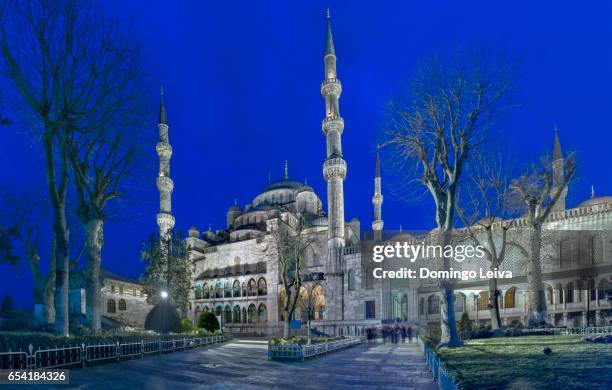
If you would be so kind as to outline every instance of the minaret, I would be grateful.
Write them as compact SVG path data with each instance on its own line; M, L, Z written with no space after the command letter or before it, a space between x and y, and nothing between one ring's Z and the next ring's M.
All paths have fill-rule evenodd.
M374 207L374 213L372 225L373 235L374 241L382 241L382 232L384 223L382 219L382 209L383 197L381 187L380 159L379 148L377 145L376 158L376 169L374 183L374 194L372 198L372 202Z
M342 155L341 137L344 127L344 123L339 111L339 99L342 89L341 84L337 77L336 68L336 58L332 34L330 12L327 8L327 32L326 49L324 58L325 70L325 78L321 86L321 93L325 102L326 114L322 124L322 128L326 138L326 159L323 166L323 172L324 178L327 183L328 215L328 249L330 258L329 271L333 273L342 273L341 253L345 243L345 232L343 183L346 176L347 167Z
M159 141L156 146L156 150L159 158L159 174L157 180L157 187L160 193L160 211L157 215L157 221L160 238L163 241L170 239L171 231L175 224L175 220L171 208L171 196L174 184L170 177L170 159L172 155L172 148L169 143L168 134L168 125L166 112L163 95L163 88L162 88L158 123L159 133Z
M555 125L554 134L554 140L552 164L553 176L553 182L550 196L552 197L559 189L562 184L564 177L564 158L562 153L557 128ZM553 206L553 210L556 211L565 210L566 206L566 200L568 189L566 185L561 191L561 195L557 201Z

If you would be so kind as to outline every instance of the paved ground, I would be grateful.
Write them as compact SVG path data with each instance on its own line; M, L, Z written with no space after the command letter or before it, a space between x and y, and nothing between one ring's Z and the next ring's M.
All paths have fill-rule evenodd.
M71 385L60 388L87 389L250 389L393 389L438 389L432 380L423 357L416 344L377 344L370 347L359 345L301 362L286 362L268 361L266 357L267 345L264 339L239 339L215 346L104 365L71 371ZM39 388L49 389L48 385Z

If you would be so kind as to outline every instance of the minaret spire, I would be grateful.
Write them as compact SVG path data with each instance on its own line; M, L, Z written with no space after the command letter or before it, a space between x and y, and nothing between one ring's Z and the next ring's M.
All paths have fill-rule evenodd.
M551 199L558 191L562 191L560 196L553 206L553 210L558 211L566 209L566 200L568 189L567 185L561 188L561 184L564 180L565 171L565 163L561 148L557 127L555 124L554 129L554 139L552 164L553 184L550 193Z
M288 160L285 160L284 171L284 178L287 179L289 178L289 175Z
M340 114L339 105L339 99L342 89L341 84L337 77L336 68L336 55L332 39L331 22L328 10L327 19L327 38L324 58L325 76L321 86L321 93L325 102L325 116L322 126L326 141L326 159L323 166L323 173L327 186L328 218L328 253L329 259L326 265L326 275L330 275L329 284L333 286L332 289L342 290L343 276L343 249L345 245L344 191L343 185L347 170L347 165L343 158L341 137L344 129L344 122ZM330 314L333 319L342 319L344 314L342 296L338 293L337 302L331 302L330 310L338 310Z
M158 124L159 134L159 141L156 146L156 151L159 158L159 173L157 179L157 187L160 194L160 210L157 216L157 222L159 231L159 235L162 243L168 240L171 236L171 232L175 224L175 220L172 214L171 201L171 196L174 184L170 176L170 159L172 155L172 148L169 143L167 118L163 95L163 86L160 91L160 107Z
M374 183L374 194L372 198L372 202L374 207L374 212L372 226L373 233L375 241L382 241L382 231L384 223L382 217L382 208L383 198L381 184L380 159L380 147L378 144L376 152L376 167Z
M334 47L331 23L330 9L328 8L326 9L327 27L326 52L324 53L327 55L331 54L335 56L335 51Z

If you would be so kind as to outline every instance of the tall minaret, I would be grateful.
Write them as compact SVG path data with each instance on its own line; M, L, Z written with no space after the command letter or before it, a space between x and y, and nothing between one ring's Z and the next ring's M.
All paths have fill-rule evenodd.
M553 176L553 183L551 191L551 197L557 192L562 184L564 177L564 158L562 153L557 128L555 125L554 134L554 140L552 164ZM568 189L566 185L561 190L561 194L558 200L553 206L553 211L565 210L566 206L566 200Z
M382 217L382 208L383 198L381 186L380 158L379 149L377 145L376 158L376 169L374 183L374 194L372 198L372 202L374 207L374 214L373 218L372 227L374 237L374 241L382 241L382 232L384 223Z
M346 176L346 163L342 158L341 136L344 128L344 123L339 111L339 99L342 89L341 84L337 77L336 68L336 58L332 35L330 13L327 8L327 34L326 49L324 58L325 70L325 78L321 86L321 93L325 101L326 114L322 124L322 128L326 138L326 159L323 166L323 172L324 178L327 183L328 215L328 248L330 259L328 271L332 273L342 273L341 253L345 243L344 197L343 182Z
M172 155L172 148L169 143L168 134L168 125L166 111L163 96L163 88L162 88L158 123L159 133L159 141L156 146L156 150L159 158L159 174L157 180L157 187L160 193L160 211L157 215L157 221L160 237L163 241L169 239L171 231L175 224L175 219L172 214L171 205L171 196L174 184L170 176L170 159Z

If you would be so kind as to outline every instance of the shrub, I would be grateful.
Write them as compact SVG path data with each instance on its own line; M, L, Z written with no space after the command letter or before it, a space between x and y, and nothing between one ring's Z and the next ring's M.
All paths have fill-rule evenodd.
M462 339L466 339L470 338L473 330L473 322L469 317L468 313L464 312L462 315L461 319L459 320L458 325L459 331Z
M185 318L181 320L181 324L183 333L188 333L192 331L193 329L193 325L192 321L186 318Z
M216 317L213 313L207 312L209 313L203 313L199 316L197 324L199 328L202 328L210 332L213 332L221 328L218 321Z

